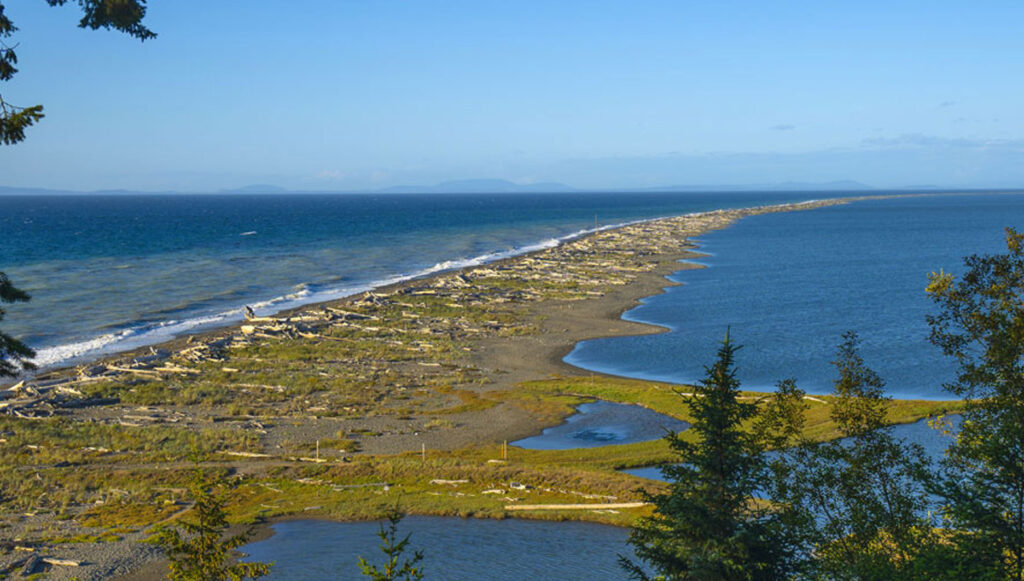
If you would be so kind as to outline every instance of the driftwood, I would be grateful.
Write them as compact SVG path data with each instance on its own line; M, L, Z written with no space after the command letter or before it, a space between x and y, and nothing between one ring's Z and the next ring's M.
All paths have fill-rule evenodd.
M41 559L45 563L52 565L63 566L78 567L82 565L82 562L65 559L54 558L50 557L45 557Z
M108 369L130 374L153 378L160 378L160 373L151 369L138 369L111 365Z
M639 502L631 502L629 503L598 503L576 504L554 504L532 505L506 505L503 509L512 511L535 510L599 510L620 509L637 508L649 505L651 503Z

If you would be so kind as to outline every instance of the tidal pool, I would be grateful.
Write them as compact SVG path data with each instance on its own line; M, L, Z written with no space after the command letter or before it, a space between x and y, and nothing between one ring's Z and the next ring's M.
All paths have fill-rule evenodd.
M667 431L679 432L690 427L686 422L653 411L638 405L621 404L600 400L578 406L577 413L567 418L564 423L544 430L542 434L515 441L510 444L528 449L547 450L600 447L605 445L635 443L664 437Z

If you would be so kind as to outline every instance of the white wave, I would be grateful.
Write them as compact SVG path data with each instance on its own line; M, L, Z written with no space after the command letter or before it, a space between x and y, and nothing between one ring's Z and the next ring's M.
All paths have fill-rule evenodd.
M239 308L217 314L195 317L181 321L171 320L152 325L135 327L85 340L52 347L37 349L37 355L32 361L41 368L65 365L113 353L125 351L170 340L201 327L213 327L232 322L235 313L239 321L242 317Z
M91 339L48 348L36 349L36 356L32 361L40 367L47 367L101 351L103 348L122 340L133 334L130 329L122 332L107 334Z
M410 273L399 274L357 285L311 291L306 284L297 285L295 292L248 304L258 316L269 316L298 307L341 299L364 292L442 272L477 266L529 253L556 247L566 242L594 233L626 226L665 219L668 215L617 223L579 230L559 237L551 238L502 251L495 251L468 258L455 259L439 262L429 267ZM199 316L179 321L172 320L102 335L94 338L56 346L37 349L37 356L33 361L41 368L61 366L163 342L191 332L234 324L244 320L244 304L218 313ZM681 216L697 216L708 212L694 212Z

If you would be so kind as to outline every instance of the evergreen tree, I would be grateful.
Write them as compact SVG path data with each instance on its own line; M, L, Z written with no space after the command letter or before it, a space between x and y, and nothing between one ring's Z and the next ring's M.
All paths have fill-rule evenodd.
M387 528L382 523L378 535L381 540L380 548L387 558L382 568L369 564L363 557L359 557L358 563L362 575L370 578L374 581L420 581L423 577L423 568L416 565L423 559L423 552L419 550L415 551L410 559L402 560L403 555L410 541L410 535L406 535L402 540L397 540L397 527L403 517L402 513L396 510L392 510L387 513L386 517L389 522Z
M785 451L777 462L772 496L777 504L788 508L792 533L803 541L804 573L812 577L829 579L874 580L932 578L930 573L918 572L918 558L935 547L936 541L928 515L929 500L926 490L929 463L922 446L901 441L892 434L886 416L887 402L882 379L865 365L857 350L858 340L856 333L845 333L834 363L840 376L834 383L834 399L831 416L844 439L822 443L805 443Z
M15 338L0 331L0 377L14 377L23 369L35 369L34 364L27 360L35 356L35 352L23 343ZM30 299L29 295L23 291L15 287L4 273L0 271L0 303L26 302ZM2 306L0 306L0 322L2 321L6 313Z
M237 581L264 576L270 571L270 564L254 562L236 563L230 552L249 541L250 531L225 538L228 526L225 509L226 499L223 481L210 483L197 474L195 479L189 486L194 503L192 520L182 520L174 526L164 526L159 529L153 541L163 549L170 563L169 581Z
M939 494L945 499L945 514L955 531L954 544L961 554L969 555L985 571L973 573L977 577L1024 580L1024 247L1024 236L1010 228L1006 230L1007 253L965 257L966 272L958 279L946 272L932 273L927 291L941 312L928 318L932 342L957 361L959 368L956 380L944 387L965 401L966 407L959 433L949 450Z
M762 440L743 426L757 415L757 403L739 400L739 382L735 376L734 357L737 347L731 343L727 334L714 365L706 368L706 376L694 389L694 394L684 395L693 421L684 438L671 434L666 437L681 463L663 469L669 481L669 492L646 497L655 506L655 514L641 520L632 530L629 541L638 557L657 573L658 580L765 580L786 578L790 573L791 553L778 528L776 513L754 499L754 494L767 475ZM643 566L621 556L620 563L635 579L649 579Z

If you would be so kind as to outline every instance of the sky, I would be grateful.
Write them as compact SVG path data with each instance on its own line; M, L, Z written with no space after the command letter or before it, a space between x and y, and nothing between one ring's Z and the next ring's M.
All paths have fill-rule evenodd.
M263 183L298 190L372 190L399 185L429 185L452 180L490 178L520 183L557 182L584 189L854 180L879 188L924 185L983 188L1024 187L1024 33L1024 3L1017 1L710 1L268 0L150 0L146 24L160 36L144 43L116 32L79 30L76 6L50 7L41 0L5 0L5 14L15 22L20 73L0 87L4 100L17 105L44 104L47 117L18 146L0 146L0 185L80 190L103 189L213 191Z

